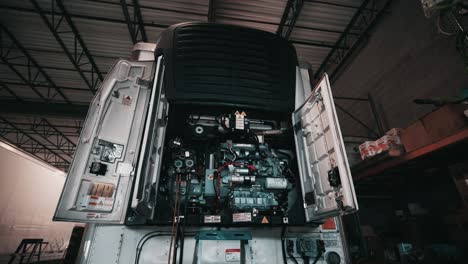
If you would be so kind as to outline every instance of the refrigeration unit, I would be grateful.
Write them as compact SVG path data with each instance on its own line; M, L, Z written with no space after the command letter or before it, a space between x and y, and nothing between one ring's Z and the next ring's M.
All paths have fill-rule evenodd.
M340 216L358 210L354 188L327 74L311 89L308 70L299 67L294 47L286 40L277 35L245 27L195 22L178 24L165 29L156 43L137 43L133 49L131 59L119 59L107 75L90 106L54 219L58 221L86 222L91 224L82 247L82 263L294 263L347 263L347 257Z

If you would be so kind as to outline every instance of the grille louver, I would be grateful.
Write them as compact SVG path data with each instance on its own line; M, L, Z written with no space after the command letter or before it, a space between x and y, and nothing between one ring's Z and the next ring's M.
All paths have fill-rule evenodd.
M174 90L170 91L168 98L172 98L177 101L194 101L218 104L231 104L277 111L292 111L294 100L296 55L293 47L280 37L270 33L243 27L202 23L187 23L175 28L171 59L172 74Z

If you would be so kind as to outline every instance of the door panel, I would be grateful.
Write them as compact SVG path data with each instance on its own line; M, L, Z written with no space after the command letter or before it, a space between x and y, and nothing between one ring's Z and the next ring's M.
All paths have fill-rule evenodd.
M329 83L328 76L325 74L308 99L293 114L293 123L295 134L296 149L298 157L301 183L305 212L307 221L318 220L337 215L356 211L358 207L351 174L348 163L338 120Z
M158 81L154 83L153 92L150 101L147 119L146 118L145 130L143 134L143 142L145 142L142 147L139 154L139 161L136 173L136 185L134 190L132 202L131 206L136 215L128 219L128 223L135 223L144 222L148 219L152 218L154 214L155 205L159 175L164 146L165 133L166 129L169 104L165 96L163 84L164 68L164 64L162 63L156 67L156 73L155 77Z
M141 138L151 90L150 84L154 75L153 67L154 61L143 62L119 60L109 72L92 102L84 125L58 206L53 220L101 223L123 223L133 182L133 175L141 142Z

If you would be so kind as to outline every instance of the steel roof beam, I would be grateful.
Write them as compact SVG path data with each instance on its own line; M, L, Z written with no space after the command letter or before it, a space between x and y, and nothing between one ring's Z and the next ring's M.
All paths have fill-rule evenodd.
M316 3L318 4L331 6L336 7L352 9L358 9L361 7L359 6L350 5L339 3L326 1L312 0L308 0L306 1ZM367 8L363 9L367 11L372 11L372 9ZM374 9L373 11L378 11Z
M0 24L2 32L1 61L9 67L19 78L23 83L19 85L29 86L43 100L48 103L43 103L39 106L29 102L26 102L12 91L5 82L0 82L0 85L14 96L16 100L12 102L0 103L1 109L12 108L7 111L16 111L17 113L19 108L30 109L30 114L34 116L40 114L44 107L51 107L50 101L58 94L64 99L67 104L60 104L63 106L74 107L69 99L63 94L62 89L58 87L44 70L6 27ZM10 122L4 118L1 118L3 129L0 129L0 137L19 147L37 157L51 164L56 165L60 163L64 165L56 166L65 170L68 168L69 161L61 155L65 155L71 160L74 151L76 146L70 138L45 119L41 119L30 125L28 131ZM38 82L42 87L47 88L47 95L45 95L38 90ZM17 62L20 59L25 62L24 66L19 66ZM40 136L43 140L39 140L34 135ZM51 90L55 91L56 95L51 95ZM10 42L4 44L7 39ZM23 67L22 71L17 68ZM26 73L23 71L26 66Z
M62 134L63 136L68 137L74 137L78 138L79 136L80 135L76 133L64 132L57 133L53 132L50 132L49 135L51 135L58 136ZM23 129L24 131L29 134L34 134L35 132L35 131L29 128L28 129L24 128ZM19 125L29 125L24 123L11 122L12 124ZM14 132L14 130L6 128L5 127L4 131ZM0 120L0 125L3 124Z
M8 123L3 122L3 120L0 120L0 124L12 124L21 128L25 132L29 134L38 134L42 135L46 138L49 138L53 136L58 137L52 141L55 141L49 144L55 145L59 149L66 147L69 152L74 150L76 143L70 139L70 136L77 137L79 136L79 133L69 133L59 130L59 128L73 128L81 131L81 127L77 126L67 126L55 125L51 123L45 118L39 118L33 117L35 118L25 120L29 122L15 122L8 119Z
M380 134L371 128L361 120L352 113L349 111L348 111L337 102L333 103L335 104L336 108L340 110L345 114L351 118L353 120L363 127L371 134L376 138L378 138Z
M69 68L63 68L51 66L45 66L41 65L41 68L45 70L51 70L64 71L68 71L75 72L75 69ZM11 63L11 65L21 67L28 67L29 65L25 63ZM83 70L83 72L87 73L91 73L91 70ZM102 72L104 75L108 73L106 72ZM1 63L0 64L1 65L5 65L7 64Z
M52 145L47 143L43 143L43 145L38 146L37 143L33 143L27 142L21 144L21 149L24 151L28 152L33 155L36 154L43 154L50 155L49 150L51 150L55 152L60 152L60 149L59 149ZM7 139L0 134L0 140L5 141L10 144L15 146L18 147L18 146L14 141L10 140ZM19 133L19 132L15 130L10 130L12 131L7 132L11 134L15 133ZM32 134L27 133L30 135L35 135L34 131ZM40 157L38 158L42 159L44 158Z
M54 98L58 95L63 98L65 102L71 104L71 102L67 96L63 92L52 80L48 74L44 70L9 30L9 29L0 22L0 59L11 71L15 73L22 82L33 90L35 94L39 96L43 100L47 102ZM15 61L19 60L23 61L25 64L27 72L27 76L24 75L21 70L18 69ZM37 89L39 83L46 84L47 88L47 92L45 95ZM15 98L19 98L16 94Z
M28 102L20 102L12 100L0 100L0 113L7 114L16 114L38 116L47 116L62 117L84 119L87 113L88 109L88 105L75 105L55 103Z
M159 11L167 12L171 12L180 14L195 15L202 16L205 14L201 13L187 11L177 10L165 8L148 6L139 4L140 10L143 9ZM276 26L280 25L277 23L248 19L236 17L232 17L219 14L216 13L216 17L229 19L233 19L239 21L256 23ZM340 31L327 29L298 26L296 24L295 28L307 29L308 30L333 33L339 34L343 33ZM95 3L97 2L102 4L113 5L120 5L119 3L108 1L85 0L83 1ZM324 2L322 3L330 5L335 5L334 3ZM352 8L358 8L353 6L344 5L345 7ZM310 1L321 3L321 1L309 0ZM133 6L133 4L126 4L129 6ZM169 27L164 25L163 25L162 28ZM147 27L151 25L145 24ZM210 11L207 13L210 14ZM209 14L208 17L209 19Z
M270 22L262 21L250 19L235 17L233 17L222 15L217 14L217 17L222 18L234 20L238 21L254 23L267 25L276 26L278 27L281 24ZM342 31L322 28L310 27L295 25L294 29L303 29L313 31L314 31L337 34L341 34L344 32Z
M336 30L330 29L320 28L310 27L295 25L295 29L301 29L313 31L324 32L324 33L341 34L339 35L343 34L343 31ZM350 32L350 34L355 34L351 32Z
M202 16L206 15L203 13L194 12L187 10L179 10L167 8L158 7L143 5L140 4L140 9L145 9L159 11L170 12L180 14L197 15ZM110 1L96 0L82 0L84 1L94 3L92 4L98 3L112 5L120 5L119 3ZM132 6L134 4L129 4L129 6Z
M67 13L70 18L86 19L87 20L104 22L126 24L125 20L109 18L99 17L86 15ZM39 14L35 9L20 7L5 5L1 5L0 3L0 9L10 10L30 13ZM155 23L144 23L144 27L165 28L169 26ZM54 10L50 11L46 10L42 10L44 14L52 16L54 16L52 15L59 16L63 14L58 11Z
M37 156L38 153L42 154L41 158L50 162L50 159L44 159L44 155L51 157L55 155L56 157L68 163L68 159L63 159L62 155L66 155L71 160L77 144L67 135L58 129L58 127L54 125L44 118L34 118L27 121L31 122L19 124L6 119L5 117L0 117L0 136L17 146L30 153ZM25 135L29 140L24 140ZM77 137L75 134L71 136ZM16 135L13 137L10 135Z
M364 0L359 8L355 13L346 27L344 31L340 36L320 66L315 73L314 77L316 80L320 78L323 73L328 72L331 82L334 82L344 66L345 66L353 53L363 42L367 38L370 31L385 13L393 0L387 0L383 3L379 0ZM348 47L344 49L338 47ZM352 32L356 34L349 34Z
M120 0L120 3L122 10L127 26L129 32L133 43L134 44L140 41L148 42L148 41L141 13L140 6L137 0L132 0L133 5L127 4L127 0ZM133 9L133 15L130 14L130 7L134 8Z
M61 132L65 134L68 136L72 136L76 137L80 135L79 131L82 129L82 125L80 124L84 121L82 120L75 120L75 122L79 123L76 125L60 124L56 124L53 126L59 129L74 129L77 131L73 132L67 131L63 131ZM8 120L10 121L10 123L20 126L28 125L31 123L25 122ZM69 121L68 119L65 120ZM1 120L0 122L1 124Z
M18 96L9 86L0 80L0 90L5 90L17 100L15 101L23 101L23 99Z
M32 47L28 47L27 51L32 52L44 53L59 54L66 54L62 51L64 50L54 50L44 49ZM93 55L94 58L111 59L116 59L116 57L103 55ZM8 48L10 47L0 46L0 50L2 48ZM12 50L14 50L17 48L13 47ZM38 13L33 13L36 14ZM1 6L0 8L1 10ZM102 73L104 73L103 71Z
M29 79L24 76L23 76L21 72L19 71L13 66L3 57L0 58L0 59L3 63L7 65L10 70L17 75L17 76L23 83L25 85L29 86L34 93L45 102L49 102L50 100L51 99L46 96L45 97Z
M289 41L294 44L309 46L319 47L328 48L334 48L335 46L335 44L334 43L324 42L312 41L294 40ZM346 47L337 47L340 49L346 49Z
M50 20L36 0L31 0L31 2L41 17L43 21L51 32L80 76L93 94L96 92L99 82L102 82L103 76L85 44L82 38L68 13L65 8L61 0L51 0L51 6L53 10L58 7L60 15L57 17L56 13L53 11ZM73 39L73 43L72 47L68 47L61 35L63 34L72 34ZM89 65L91 68L91 73L86 75L83 70L85 65Z
M209 0L209 7L207 17L208 22L214 23L215 21L216 23L216 0Z
M49 133L53 134L53 132L54 132L60 135L64 140L65 141L69 144L74 148L76 147L76 143L71 140L68 136L64 135L64 133L58 129L58 127L50 123L47 119L43 118L41 118L41 121L47 126L51 128L51 132ZM65 144L67 143L62 143Z
M23 145L20 149L23 151L28 153L28 154L33 156L38 159L41 160L58 169L67 172L69 168L70 164L69 162L66 162L59 159L53 159L53 155L52 157L42 146L38 146L37 143L34 145ZM0 141L2 141L6 144L19 148L18 146L0 134ZM51 147L49 146L45 146L49 148Z
M37 139L30 134L26 133L23 129L13 124L6 119L0 115L0 122L1 120L3 125L0 129L0 137L14 145L18 147L23 149L27 149L29 153L48 163L61 162L67 165L62 168L67 169L70 161L62 156L58 153L58 149L54 149L42 142ZM13 131L4 129L6 127L13 128ZM26 148L22 147L29 146Z
M283 31L289 17L293 4L294 0L288 0L286 3L285 9L281 18L280 24L278 25L277 34L282 34Z
M44 140L63 154L69 156L67 157L72 158L76 145L70 138L66 136L49 122L45 118L41 118L37 119L35 117L29 127L37 135L44 139Z
M279 25L276 33L287 39L289 38L296 23L298 19L302 9L304 5L304 0L288 0Z
M125 20L107 18L90 16L77 14L73 14L69 13L70 17L75 18L84 19L94 21L107 22L111 23L128 24ZM281 24L271 22L261 21L249 19L234 17L226 16L220 14L216 14L216 17L235 20L239 21L255 23L276 26L278 27ZM305 29L307 30L339 34L343 33L341 31L328 29L308 27L300 26L296 25L295 28ZM15 7L3 5L0 4L0 9L12 10L16 11L32 13L37 14L35 10L27 8L19 7ZM143 26L148 27L152 27L164 29L170 25L165 25L153 23L143 23ZM147 9L164 11L173 12L177 11L141 6L140 4L140 9ZM61 15L57 12L52 12L45 10L43 12L49 15L55 14L56 15ZM189 14L198 15L202 16L203 14L187 12L179 12L182 14ZM103 2L106 4L121 5L118 3ZM33 49L28 50L42 52L43 50ZM107 58L106 56L92 55L95 57L102 57ZM54 52L45 50L43 52ZM131 4L126 4L129 6L134 6ZM61 51L56 53L62 53Z
M145 42L148 42L148 37L147 39L146 31L144 25L143 17L142 16L140 7L139 2L138 0L132 0L134 11L135 18L137 21L137 33L138 31L141 35L141 40Z
M62 90L81 91L85 92L89 92L89 90L85 88L81 88L64 86L56 86ZM3 81L4 84L12 86L26 86L29 84L25 83L8 81ZM50 88L50 86L46 84L34 84L35 87L42 88Z

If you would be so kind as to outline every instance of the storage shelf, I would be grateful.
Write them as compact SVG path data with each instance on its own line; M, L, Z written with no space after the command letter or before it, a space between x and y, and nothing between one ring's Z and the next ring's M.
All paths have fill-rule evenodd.
M419 161L424 159L434 153L440 152L460 143L468 142L468 127L460 132L433 143L420 148L397 157L391 157L387 155L381 155L363 162L353 167L352 172L354 181L358 181L380 174L385 173L393 168L402 167L406 164L412 161ZM468 156L468 149L465 149L465 157Z

